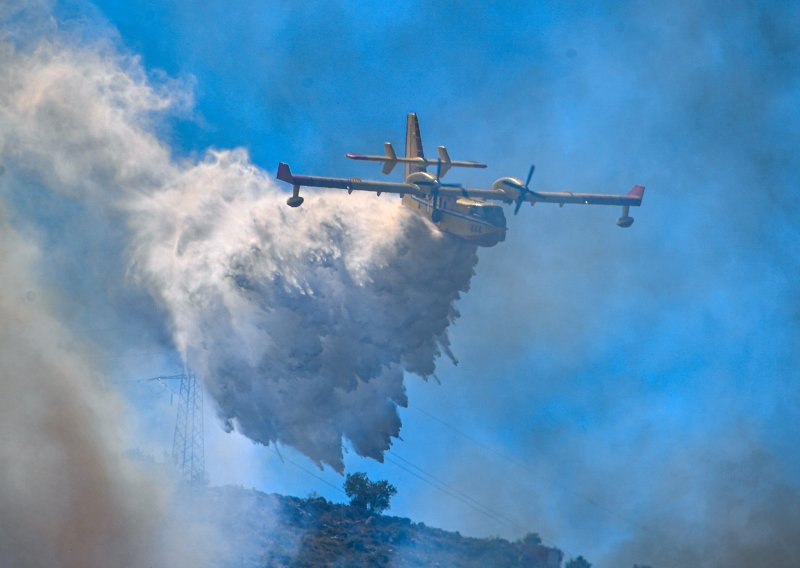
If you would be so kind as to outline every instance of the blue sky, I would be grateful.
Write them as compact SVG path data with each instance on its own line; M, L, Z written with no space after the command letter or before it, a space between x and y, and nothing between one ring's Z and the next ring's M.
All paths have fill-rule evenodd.
M402 148L405 113L418 112L426 149L445 143L454 158L487 161L488 170L450 173L449 179L479 185L507 175L522 176L535 161L538 188L622 193L638 182L648 188L631 230L614 227L617 210L537 206L511 218L507 242L482 251L471 289L457 305L462 315L450 332L459 367L441 361L438 384L408 377L410 405L395 452L564 549L606 562L651 562L659 567L681 562L651 543L703 530L721 515L718 503L737 503L755 514L774 505L772 487L798 488L800 464L792 441L798 422L798 208L795 198L799 125L800 13L792 3L702 2L692 6L651 2L580 3L512 2L307 3L99 1L93 4L59 2L55 13L66 29L83 20L80 34L107 33L122 50L139 55L155 81L174 78L193 83L195 107L162 127L176 156L198 156L209 147L246 147L255 163L270 172L287 160L297 172L377 178L377 168L344 160L345 151L379 153L385 139ZM223 434L209 419L211 481L249 484L267 491L343 499L331 487L242 438ZM392 512L468 534L522 536L434 489L392 463L380 464L349 454L346 467L392 481L399 489ZM337 487L343 481L334 471L314 472ZM314 465L286 448L287 457L313 471Z

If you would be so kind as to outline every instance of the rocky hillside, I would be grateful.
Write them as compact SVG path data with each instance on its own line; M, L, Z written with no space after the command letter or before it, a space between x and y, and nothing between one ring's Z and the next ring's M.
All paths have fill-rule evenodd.
M459 534L434 528L399 517L365 514L347 505L333 504L321 498L304 499L263 493L234 487L201 489L192 495L194 520L214 527L223 534L210 546L214 549L215 565L235 568L340 566L345 567L457 567L522 566L534 568L561 568L563 555L560 550L540 544L535 537L513 542L498 538L483 539L463 537Z

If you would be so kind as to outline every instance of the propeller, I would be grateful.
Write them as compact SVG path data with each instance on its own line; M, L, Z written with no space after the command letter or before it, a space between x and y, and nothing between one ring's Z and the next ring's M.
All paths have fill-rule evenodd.
M437 170L434 180L428 181L421 181L415 182L416 185L427 186L431 188L430 192L432 196L432 220L437 221L439 216L438 211L438 198L439 188L444 187L456 187L463 188L463 184L453 183L444 183L440 181L442 162L441 157L437 161Z
M503 180L503 183L508 186L513 187L519 190L519 195L515 201L516 205L513 213L516 215L525 199L526 194L533 194L534 192L529 189L530 182L535 169L535 165L531 165L526 181L524 186L520 184L507 180Z

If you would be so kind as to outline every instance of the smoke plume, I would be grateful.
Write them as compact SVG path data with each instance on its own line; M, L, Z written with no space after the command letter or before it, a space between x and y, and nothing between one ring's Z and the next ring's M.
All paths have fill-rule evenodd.
M44 255L9 227L5 212L0 208L0 331L0 523L0 556L5 566L107 567L111 558L116 566L179 565L181 556L193 564L200 560L190 553L173 557L173 527L167 520L168 496L163 485L156 485L153 477L124 459L122 453L128 442L124 433L124 405L112 394L101 389L89 349L53 317L49 306L54 298L35 281L36 267Z
M284 195L265 174L249 163L243 151L209 153L203 162L182 172L159 192L139 199L131 205L134 232L133 272L169 312L175 342L189 364L201 374L227 428L235 428L260 443L280 442L292 445L316 461L342 469L342 438L348 438L357 453L380 460L401 427L395 406L406 404L403 370L426 376L433 374L437 355L450 350L446 330L457 314L452 303L468 285L476 259L475 248L445 237L391 201L331 195L312 197L307 209L287 210Z
M300 210L287 209L284 192L240 150L210 152L199 162L174 158L156 133L163 123L164 111L185 108L191 98L180 83L149 79L136 58L122 56L106 45L84 46L45 39L26 49L7 41L0 53L5 73L0 86L2 157L11 178L9 198L24 227L46 241L57 269L46 275L58 280L67 297L59 309L79 320L88 319L79 312L90 306L95 327L117 329L123 312L156 330L168 329L173 345L202 379L227 429L235 428L259 443L285 443L341 471L343 438L349 440L356 452L379 460L401 428L396 406L406 404L403 371L430 377L441 352L449 355L448 326L458 315L452 304L468 287L477 258L475 248L445 237L391 200L321 193Z

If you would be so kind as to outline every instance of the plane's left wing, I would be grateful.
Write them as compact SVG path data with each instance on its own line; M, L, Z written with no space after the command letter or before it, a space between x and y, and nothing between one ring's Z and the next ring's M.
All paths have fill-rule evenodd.
M641 185L636 185L625 195L606 194L575 193L566 191L560 192L540 192L531 190L517 181L506 178L495 183L495 187L491 189L479 189L440 187L436 190L442 195L459 196L489 200L495 200L507 203L516 203L515 213L519 211L521 204L527 202L532 204L539 203L574 204L599 205L614 205L622 207L622 214L616 223L622 228L628 227L633 223L633 219L629 214L630 207L640 206L642 202L645 188ZM509 187L512 191L495 188L499 186Z
M538 202L562 204L618 205L623 206L640 206L645 188L638 184L626 194L601 194L577 193L565 191L561 192L541 192L529 190L523 195L522 201L534 203ZM437 191L442 195L486 199L501 201L512 204L516 199L513 194L497 189L490 189L441 187Z
M562 204L583 204L606 205L633 206L640 206L642 201L645 187L641 185L635 185L626 195L604 194L575 193L571 192L542 192L530 191L524 196L524 201L531 202L546 202Z
M415 195L422 194L419 187L413 184L371 181L365 181L358 178L340 178L299 175L293 175L287 163L280 163L277 173L277 178L293 186L293 196L286 201L291 207L296 207L302 204L303 198L298 195L300 186L346 189L349 193L353 191L371 191L379 194L384 193L401 194L411 194Z

